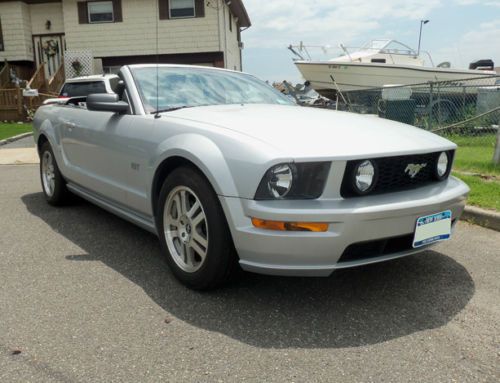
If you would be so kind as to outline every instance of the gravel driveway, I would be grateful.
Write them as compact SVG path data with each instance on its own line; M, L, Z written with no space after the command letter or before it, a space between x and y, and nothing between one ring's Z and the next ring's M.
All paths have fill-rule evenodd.
M326 279L280 278L247 274L235 285L210 293L195 293L177 283L163 261L156 237L81 200L66 208L51 208L44 202L39 183L37 166L0 166L0 362L0 382L238 382L242 381L261 382L500 382L500 233L463 223L459 224L453 240L423 254L387 263L338 272Z

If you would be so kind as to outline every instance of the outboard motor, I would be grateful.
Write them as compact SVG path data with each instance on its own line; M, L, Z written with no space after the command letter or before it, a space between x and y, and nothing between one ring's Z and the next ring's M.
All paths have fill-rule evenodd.
M494 62L490 59L483 59L470 63L469 68L469 69L476 70L494 70Z

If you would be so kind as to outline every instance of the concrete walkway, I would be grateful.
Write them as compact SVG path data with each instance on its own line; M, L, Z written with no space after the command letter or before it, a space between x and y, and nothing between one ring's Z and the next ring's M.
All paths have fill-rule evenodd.
M38 154L37 154L34 141L32 136L30 136L2 146L0 146L0 165L13 165L34 164L38 164L39 162Z

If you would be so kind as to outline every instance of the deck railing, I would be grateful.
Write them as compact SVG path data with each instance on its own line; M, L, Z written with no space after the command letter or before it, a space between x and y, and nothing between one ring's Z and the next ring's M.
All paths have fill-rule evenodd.
M45 75L45 63L42 63L38 68L31 79L28 83L28 87L32 89L37 89L42 90L47 88L47 81Z
M6 89L0 89L0 120L22 120L24 116L23 95L21 88L17 87L18 88Z
M9 85L10 81L10 66L8 62L6 61L3 67L0 72L0 88L5 88Z
M60 89L64 83L65 81L65 70L63 62L53 76L49 79L48 84L48 88L47 86L48 93L57 94L59 94Z

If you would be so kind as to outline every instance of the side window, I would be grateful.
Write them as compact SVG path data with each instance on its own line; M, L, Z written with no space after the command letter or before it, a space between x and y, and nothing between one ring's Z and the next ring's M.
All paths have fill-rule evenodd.
M170 0L170 18L176 18L195 17L195 5L194 0Z
M119 78L111 78L109 81L111 89L114 93L119 93L117 92L118 88L118 84L120 80Z
M91 82L82 82L66 83L61 91L61 96L68 97L83 97L93 93L107 93L105 85L103 81L93 81Z
M205 0L158 0L159 19L162 20L168 19L191 18L200 18L205 17Z
M116 0L100 1L92 0L90 1L77 1L78 21L79 24L111 23L121 22L123 21L122 8L122 0Z
M93 2L87 2L88 10L89 23L97 23L110 22L114 22L114 18L113 5L112 1L97 1Z

